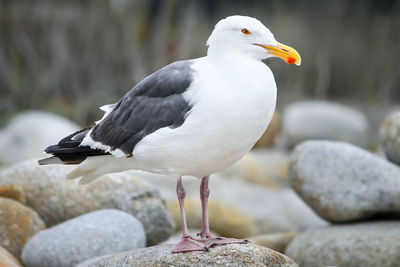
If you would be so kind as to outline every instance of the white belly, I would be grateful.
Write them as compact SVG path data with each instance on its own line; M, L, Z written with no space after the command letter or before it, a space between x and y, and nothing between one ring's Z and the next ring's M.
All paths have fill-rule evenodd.
M275 108L276 96L276 87L271 71L264 65L256 65L252 72L247 69L248 77L234 75L231 70L216 75L215 69L207 66L208 62L200 60L193 66L199 74L190 88L186 94L187 99L194 99L193 107L182 126L172 129L168 127L160 129L146 137L138 143L133 152L135 160L147 166L149 171L179 175L189 175L201 177L220 171L230 166L250 150L266 129L272 117ZM198 77L208 77L202 80Z

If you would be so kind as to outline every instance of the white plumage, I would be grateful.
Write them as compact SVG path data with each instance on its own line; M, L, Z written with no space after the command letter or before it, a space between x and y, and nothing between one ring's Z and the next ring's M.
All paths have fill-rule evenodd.
M218 23L208 42L208 56L194 60L191 66L194 74L192 83L183 95L186 100L193 105L182 126L176 128L164 127L144 137L135 147L131 157L123 159L124 154L118 149L111 151L112 155L98 156L86 159L67 177L72 178L83 176L81 183L86 183L104 173L136 169L177 176L184 175L203 177L222 170L230 166L248 152L266 129L271 119L275 108L276 98L276 86L272 72L260 59L271 56L264 48L252 44L257 43L265 45L277 45L276 41L268 29L257 20L249 17L235 16L226 19ZM100 148L110 153L110 147L91 140L90 131L80 145L88 145L92 148ZM251 29L253 36L249 38L243 38L242 28ZM111 110L112 105L102 106L106 117Z
M173 175L188 175L195 176L200 178L227 168L249 151L265 130L272 117L276 100L276 88L273 76L269 68L262 62L239 57L226 58L221 64L225 64L229 67L222 68L205 57L195 60L193 68L196 74L193 82L184 95L187 100L194 103L183 125L177 128L164 127L145 137L136 146L131 157L126 159L122 165L121 158L113 159L114 156L119 156L117 151L113 153L118 155L98 156L84 161L79 168L87 168L88 163L96 173L116 172L134 168L152 172ZM87 137L82 144L89 145L93 148L102 148L101 144L89 141L91 137ZM81 174L74 171L72 177ZM94 163L98 161L98 166Z

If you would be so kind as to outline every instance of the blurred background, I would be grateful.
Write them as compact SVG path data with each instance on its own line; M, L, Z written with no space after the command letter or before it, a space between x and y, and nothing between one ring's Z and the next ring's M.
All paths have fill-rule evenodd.
M216 22L228 15L239 14L256 17L271 29L278 41L293 46L302 56L302 67L289 66L277 59L273 59L266 62L274 72L278 86L278 109L282 110L288 103L303 99L328 99L338 101L362 109L374 120L381 120L387 109L400 100L400 1L391 0L375 1L317 1L313 0L291 1L268 1L262 0L240 1L227 0L215 1L168 1L154 0L138 1L116 0L76 1L2 1L0 3L0 127L4 125L16 113L30 109L48 110L67 117L83 126L99 118L101 113L97 108L102 105L115 102L135 84L152 72L173 61L204 56L207 50L205 43Z

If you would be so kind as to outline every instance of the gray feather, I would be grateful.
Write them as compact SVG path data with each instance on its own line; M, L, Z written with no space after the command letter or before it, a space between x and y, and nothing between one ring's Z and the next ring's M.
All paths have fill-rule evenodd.
M116 104L111 112L100 122L94 127L91 133L92 139L105 145L110 146L112 150L119 149L129 156L138 142L144 137L163 127L168 127L175 128L181 126L184 122L187 114L192 107L184 98L183 94L189 87L193 78L193 71L191 68L192 61L181 61L170 64L149 76L134 87Z

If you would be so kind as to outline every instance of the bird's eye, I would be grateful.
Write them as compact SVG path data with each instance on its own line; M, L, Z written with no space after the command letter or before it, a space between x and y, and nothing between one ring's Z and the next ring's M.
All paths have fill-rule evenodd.
M247 28L243 28L241 31L242 33L246 35L250 35L251 33Z

